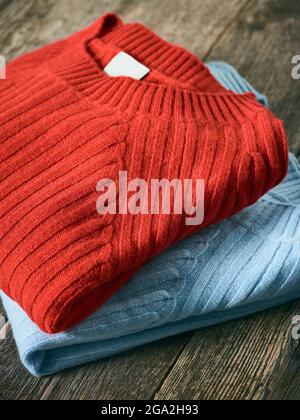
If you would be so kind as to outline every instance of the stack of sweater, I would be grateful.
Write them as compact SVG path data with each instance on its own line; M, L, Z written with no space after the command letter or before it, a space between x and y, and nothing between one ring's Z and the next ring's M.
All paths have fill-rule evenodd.
M11 323L22 361L33 375L47 375L75 365L102 358L169 336L251 314L300 297L298 245L300 206L299 164L294 156L289 155L283 124L267 108L267 99L256 91L229 64L211 63L206 66L196 57L182 48L169 44L140 24L124 24L116 15L102 16L94 25L68 38L17 59L8 66L8 80L0 82L1 167L0 172L0 285L4 305ZM203 224L190 226L186 224L187 213L179 215L172 206L170 214L129 214L119 209L119 213L100 215L97 211L97 183L104 179L117 181L120 171L127 171L129 180L180 179L205 180ZM117 65L117 75L108 74ZM147 69L140 76L136 70Z

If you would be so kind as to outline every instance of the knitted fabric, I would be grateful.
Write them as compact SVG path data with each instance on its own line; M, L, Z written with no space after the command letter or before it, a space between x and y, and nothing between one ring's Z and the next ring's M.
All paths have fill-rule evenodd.
M283 124L256 101L253 94L239 95L222 87L199 59L184 49L169 44L140 24L125 25L115 15L106 15L89 28L65 40L19 59L8 66L8 81L0 84L0 203L0 288L21 306L34 322L43 330L49 333L64 331L90 315L123 286L143 265L179 240L230 216L252 204L283 179L287 172L288 152ZM170 215L98 215L96 209L97 198L96 186L101 179L118 180L120 171L128 171L128 181L138 178L148 181L154 179L203 179L205 183L205 220L201 226L186 226L186 215L177 215L172 207ZM125 51L152 70L144 80L136 80L126 77L108 78L103 69L119 51Z
M47 375L77 365L113 355L137 346L187 331L223 322L272 307L300 297L300 263L299 259L300 233L300 171L298 161L291 154L289 174L283 183L261 199L258 203L236 216L183 241L144 267L139 274L98 312L73 330L58 335L47 335L41 332L19 307L7 297L3 296L3 301L9 317L22 362L33 375ZM233 68L221 63L213 63L210 68L214 75L228 87L240 93L254 90ZM256 93L261 103L267 104L265 97Z

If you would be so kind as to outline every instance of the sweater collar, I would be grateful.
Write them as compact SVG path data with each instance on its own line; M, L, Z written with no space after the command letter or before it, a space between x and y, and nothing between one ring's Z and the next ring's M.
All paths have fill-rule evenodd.
M55 71L82 94L95 103L104 104L130 114L149 113L156 117L196 119L224 122L242 121L248 117L253 117L261 107L257 102L254 95L250 93L239 95L225 89L212 75L206 66L194 55L183 48L166 42L143 25L135 23L131 24L124 24L115 14L107 14L90 27L70 38L69 46L61 57L61 63L55 63ZM150 68L150 73L144 80L136 80L126 77L118 77L114 78L107 76L103 69L119 51L124 51L146 66Z

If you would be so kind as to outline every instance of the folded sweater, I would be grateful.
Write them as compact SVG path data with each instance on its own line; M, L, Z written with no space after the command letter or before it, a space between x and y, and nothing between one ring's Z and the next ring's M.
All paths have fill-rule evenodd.
M33 375L48 375L73 366L110 356L143 344L184 332L242 317L300 297L300 263L299 259L300 235L300 169L296 158L290 154L289 175L284 181L256 204L238 215L181 242L147 265L98 312L75 328L64 333L53 335L43 334L18 305L3 294L3 300L13 331L22 362ZM215 77L228 88L240 93L252 91L263 105L267 105L266 98L257 92L231 67L223 63L213 63L209 66Z
M108 14L101 18L89 28L66 39L12 62L8 67L8 80L0 82L0 288L21 306L33 321L47 333L64 331L89 316L112 296L147 262L178 241L236 213L255 202L283 179L287 172L288 150L282 122L256 101L253 94L237 94L224 88L211 74L199 59L182 48L169 44L140 24L124 24L117 16ZM126 213L125 207L119 208L116 214L98 214L96 205L100 194L95 190L102 180L113 180L118 185L120 171L127 171L128 180L205 180L205 215L202 225L187 226L188 211L178 215L174 204L168 214L136 214ZM120 52L124 52L151 70L141 81L127 76L109 77L105 69Z

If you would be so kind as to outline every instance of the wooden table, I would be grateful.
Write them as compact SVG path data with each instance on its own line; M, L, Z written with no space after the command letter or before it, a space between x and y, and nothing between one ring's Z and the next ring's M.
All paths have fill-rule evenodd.
M241 399L284 399L300 399L300 350L292 343L290 326L293 316L300 313L300 303L296 302L243 320L187 334L143 347L129 353L71 370L48 378L38 379L32 378L20 364L12 337L0 343L0 398L5 399ZM300 82L291 78L292 58L300 49L300 2L295 0L114 0L0 0L0 53L9 59L80 29L108 10L115 11L128 21L138 20L150 26L162 36L171 41L181 44L196 53L204 60L224 60L234 65L259 89L269 96L272 110L285 120L291 149L295 154L300 155Z

